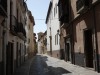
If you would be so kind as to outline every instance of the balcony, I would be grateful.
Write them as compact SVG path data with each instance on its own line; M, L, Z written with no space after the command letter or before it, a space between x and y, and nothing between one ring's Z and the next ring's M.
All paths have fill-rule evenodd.
M36 36L36 33L33 33L34 36Z
M15 16L11 15L10 18L10 32L14 35L16 36L17 34L17 26L18 22Z
M0 15L5 16L3 17L7 17L7 0L0 0Z
M20 38L25 41L26 41L26 33L25 28L24 28L22 23L20 23L22 22L18 23L17 28L17 33Z
M60 27L61 28L62 28L66 29L68 25L69 27L69 24L67 23L62 23Z
M25 12L27 11L27 5L24 1L23 4Z
M84 13L87 9L88 11L88 8L90 4L90 1L92 0L77 0L76 5L78 15L79 14Z
M52 39L52 36L49 36L50 39Z
M64 0L63 2L63 0L59 0L58 7L59 5L59 21L61 21L61 23L68 23L69 21L69 6L68 1Z
M95 4L100 2L100 0L92 0L92 4Z

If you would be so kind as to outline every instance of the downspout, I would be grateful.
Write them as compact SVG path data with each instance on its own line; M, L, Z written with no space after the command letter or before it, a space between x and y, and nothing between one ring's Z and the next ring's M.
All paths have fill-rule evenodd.
M94 32L95 40L96 50L95 48L96 56L95 54L96 58L96 68L97 72L100 72L99 63L99 57L98 52L99 54L98 49L98 42L97 33L96 29L97 31L96 27L97 29L96 24L97 26L96 22L96 18L95 15L96 17L95 13L96 15L95 10L95 5L93 8L93 14L94 26L93 24L94 28Z

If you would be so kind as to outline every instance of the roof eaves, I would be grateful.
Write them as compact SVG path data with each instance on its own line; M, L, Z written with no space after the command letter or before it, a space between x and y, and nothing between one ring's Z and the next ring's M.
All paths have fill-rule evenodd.
M52 6L52 2L50 2L47 14L46 21L45 23L47 24L48 19Z

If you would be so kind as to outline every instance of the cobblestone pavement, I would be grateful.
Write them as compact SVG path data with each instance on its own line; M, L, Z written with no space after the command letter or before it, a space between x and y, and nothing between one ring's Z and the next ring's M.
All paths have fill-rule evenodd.
M17 70L16 69L15 75L100 75L100 73L94 72L96 71L91 70L81 67L71 64L68 62L63 61L65 60L61 60L45 55L38 55L36 56L32 59L30 60L26 63L20 68Z
M29 75L29 72L30 66L33 60L33 58L28 60L24 63L22 63L24 64L20 66L22 67L17 68L14 74L15 75Z

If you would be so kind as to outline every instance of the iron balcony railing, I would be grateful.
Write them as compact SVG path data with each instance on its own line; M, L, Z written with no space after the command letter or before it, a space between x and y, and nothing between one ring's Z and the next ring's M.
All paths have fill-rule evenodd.
M69 7L68 9L69 6L67 1L66 0L62 1L60 0L58 5L59 7L59 20L63 22L68 23L69 21Z
M18 22L15 16L11 15L10 16L10 30L13 35L16 35L17 33L17 28Z
M17 26L17 33L22 33L24 37L26 37L26 33L25 28L24 28L22 23L20 21Z
M90 0L77 0L76 4L77 12L79 13L83 12L87 9L88 9L90 2Z
M34 36L36 36L36 33L33 33Z
M26 31L24 27L22 31L22 32L25 38L26 38Z
M63 24L66 25L66 24L63 23L69 23L69 3L68 0L59 0L59 2L58 2L58 7L59 7L59 21L60 21L60 24L62 26ZM68 25L68 24L67 25Z
M10 18L10 31L13 35L18 36L23 39L25 40L26 36L26 33L25 28L24 28L22 23L20 21L19 23L15 16L11 15Z
M7 0L0 0L0 15L7 17Z
M84 5L84 0L77 0L76 4L77 6L77 10L78 12L80 8L81 9Z

